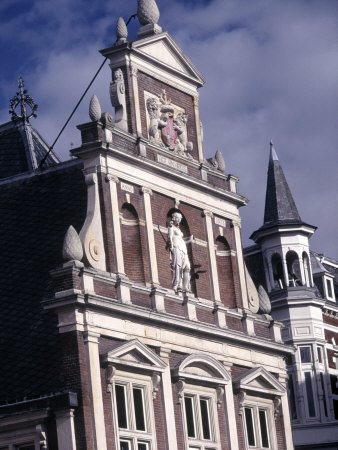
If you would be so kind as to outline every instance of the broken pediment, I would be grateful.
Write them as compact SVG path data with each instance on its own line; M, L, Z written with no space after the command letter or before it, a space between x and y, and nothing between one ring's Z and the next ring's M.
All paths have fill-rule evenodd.
M205 85L205 80L189 59L186 56L171 37L166 33L161 33L161 34L153 36L133 42L132 46L133 50L141 56L145 56L149 60L156 64L162 65L167 69L169 68L186 76L193 79L196 84L200 86Z
M124 366L128 366L144 370L148 370L154 372L164 372L166 365L158 355L138 340L134 339L117 346L113 349L102 356L102 362L108 364Z
M272 374L262 367L260 367L255 369L251 369L248 373L241 377L234 380L234 387L243 391L247 391L258 392L275 395L281 395L285 393L285 388Z

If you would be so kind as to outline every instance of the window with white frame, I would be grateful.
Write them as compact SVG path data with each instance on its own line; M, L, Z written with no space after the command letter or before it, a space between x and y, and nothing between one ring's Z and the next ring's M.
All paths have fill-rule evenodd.
M333 284L333 280L332 278L324 277L325 289L326 298L329 300L334 301L335 301L334 288Z
M248 398L243 406L243 416L246 444L246 448L251 449L277 449L273 410L273 403L271 400L258 398Z
M134 376L133 374L124 373L120 375L117 374L114 380L115 419L118 438L118 450L153 450L156 448L155 437L153 428L154 421L150 377L141 375Z
M212 388L193 386L186 385L184 392L183 405L185 429L189 450L216 450L220 449L220 443L218 422L217 415L217 403L216 390Z

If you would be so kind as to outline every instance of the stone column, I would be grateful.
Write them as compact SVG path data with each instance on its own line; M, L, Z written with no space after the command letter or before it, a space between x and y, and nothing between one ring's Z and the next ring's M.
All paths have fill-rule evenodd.
M213 300L216 305L221 303L219 286L217 268L216 256L215 249L214 236L212 224L212 219L213 215L210 211L204 210L203 212L206 222L206 226L208 245L208 250L210 263L211 273L211 279Z
M177 443L176 430L175 423L174 404L173 399L171 379L170 368L170 363L169 359L171 350L161 347L160 350L159 355L162 359L167 365L164 372L162 374L162 385L163 399L164 409L165 423L167 438L168 450L178 450Z
M106 440L104 416L100 370L100 364L98 346L99 338L100 334L90 331L84 332L84 341L86 349L87 359L87 366L89 381L89 387L91 402L93 423L94 447L98 450L106 450Z
M58 448L64 450L76 450L75 432L74 425L74 412L73 408L68 410L55 411L56 420L57 436L58 444Z
M135 117L136 131L137 136L142 136L142 127L141 120L140 107L138 89L138 81L137 77L138 71L137 67L129 61L130 77L134 106Z
M144 203L146 220L146 227L148 246L148 250L149 256L151 281L153 285L159 285L158 271L157 266L157 261L155 243L153 228L153 224L151 206L151 202L150 197L152 193L151 189L142 186L142 191L144 199Z
M240 221L234 221L233 219L232 223L234 230L235 241L237 256L238 273L241 293L242 301L242 307L245 309L249 309L247 289L245 273L244 262L244 258L242 250L242 246L240 228Z

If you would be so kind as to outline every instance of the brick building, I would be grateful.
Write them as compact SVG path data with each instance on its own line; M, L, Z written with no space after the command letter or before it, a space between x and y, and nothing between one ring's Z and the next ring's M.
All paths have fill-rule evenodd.
M3 291L1 301L2 364L0 390L0 449L180 450L293 449L287 390L287 361L294 357L294 340L282 341L283 316L272 318L270 301L266 291L272 291L271 286L246 270L242 251L239 210L248 200L236 192L237 177L224 173L224 162L219 152L208 161L203 156L203 137L199 118L198 89L205 83L202 76L169 35L159 27L157 6L151 1L140 1L138 14L141 25L137 39L129 43L123 19L118 20L116 44L100 52L109 59L112 72L110 96L116 114L102 113L98 99L93 96L89 110L91 121L78 126L83 144L72 151L73 160L62 163L50 152L47 158L48 146L30 124L25 111L0 127L1 222ZM328 347L330 369L334 373L334 305L327 302L326 335L320 335L320 345ZM334 276L324 261L318 261L318 280L332 280ZM257 246L254 257L261 255Z
M271 144L265 204L264 224L250 236L256 242L255 246L245 249L245 257L248 268L255 283L261 283L269 293L272 307L271 315L277 320L283 322L282 338L285 343L296 347L296 353L288 359L288 385L291 421L293 429L295 449L338 449L338 385L337 381L338 369L338 279L338 262L310 250L309 239L317 228L302 221L284 175L283 170L275 150Z

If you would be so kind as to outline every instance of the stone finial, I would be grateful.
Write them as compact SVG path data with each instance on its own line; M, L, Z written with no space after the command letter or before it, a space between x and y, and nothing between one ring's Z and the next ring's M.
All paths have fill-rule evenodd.
M157 24L160 14L156 3L155 0L138 0L138 4L137 15L139 21L141 25L156 24Z
M89 108L89 113L90 119L94 122L100 120L101 116L101 107L98 99L96 95L94 94L91 98Z
M218 164L218 170L222 171L223 173L225 170L225 163L224 158L220 150L217 150L215 154L215 158Z
M71 260L81 261L83 257L83 250L81 241L78 234L72 225L70 225L66 233L63 244L62 254L64 261L73 261Z
M121 17L119 17L119 18L116 25L116 34L117 40L116 45L126 42L127 36L128 36L128 32L126 24L123 18Z
M259 303L259 312L263 314L270 314L271 310L271 305L269 297L266 291L262 285L259 285L258 289Z

